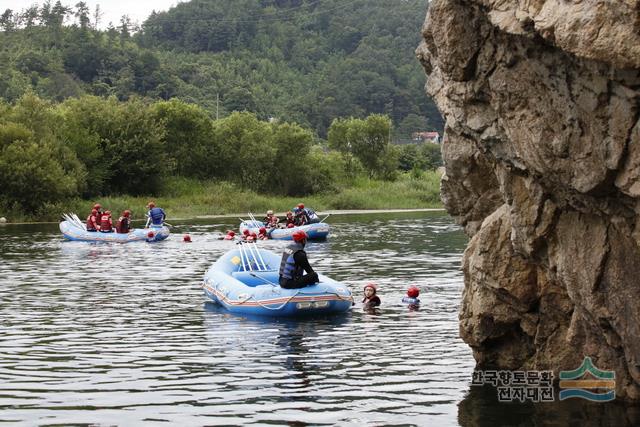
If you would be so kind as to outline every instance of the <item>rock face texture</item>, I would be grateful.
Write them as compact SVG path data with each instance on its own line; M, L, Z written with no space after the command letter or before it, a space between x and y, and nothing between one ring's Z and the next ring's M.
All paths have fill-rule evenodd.
M442 181L442 198L449 212L458 219L471 239L464 255L465 288L460 315L460 335L472 348L479 366L528 370L534 369L569 370L578 367L585 356L590 356L598 368L616 371L616 396L629 400L640 399L640 0L434 0L430 6L417 54L428 76L426 91L436 101L447 122L443 153L447 170Z

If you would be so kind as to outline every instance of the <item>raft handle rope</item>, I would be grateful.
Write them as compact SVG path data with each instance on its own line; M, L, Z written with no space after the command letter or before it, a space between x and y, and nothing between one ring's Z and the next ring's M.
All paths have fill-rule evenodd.
M338 299L348 301L352 301L353 303L353 295L348 295L350 296L345 297L336 292L330 291L326 289L325 289L324 293L335 295ZM280 285L270 281L260 276L253 273L250 273L250 275L265 282L266 283L271 285L275 287L280 286ZM304 294L306 293L302 293L300 289L297 293L298 294L306 295Z
M295 297L301 292L299 291L298 291L280 305L277 307L271 307L270 308L268 304L263 304L260 300L256 299L254 295L250 295L249 297L238 304L236 305L241 305L253 298L256 302L259 305L264 308L271 310L279 310L285 306L287 304Z

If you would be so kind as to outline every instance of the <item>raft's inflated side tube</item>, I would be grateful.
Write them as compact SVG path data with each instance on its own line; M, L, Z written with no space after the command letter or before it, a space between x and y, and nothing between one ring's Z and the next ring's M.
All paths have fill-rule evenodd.
M329 224L322 222L319 223L309 224L301 226L289 228L275 228L268 231L268 234L271 239L278 240L293 240L292 236L295 231L300 230L305 231L309 240L323 240L328 237L330 230ZM266 227L265 223L258 221L243 221L239 226L241 234L246 229L257 234L258 234L260 227Z
M98 242L107 242L126 243L136 241L140 241L155 242L165 240L171 234L167 226L152 226L148 228L134 229L128 233L121 233L111 232L107 233L97 232L89 232L74 225L66 221L60 222L59 227L65 239L73 241Z
M203 288L206 297L233 313L252 315L292 317L300 317L325 313L338 313L347 311L352 307L353 297L347 286L328 277L319 274L320 283L300 289L283 289L278 283L281 256L273 252L257 248L255 243L241 245L223 255L209 268L204 277Z

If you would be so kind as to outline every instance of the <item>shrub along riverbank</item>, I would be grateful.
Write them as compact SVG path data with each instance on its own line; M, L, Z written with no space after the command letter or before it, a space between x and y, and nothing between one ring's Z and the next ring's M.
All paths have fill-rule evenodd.
M249 190L242 190L238 185L226 182L200 181L184 178L169 178L165 184L162 192L158 197L144 196L117 196L99 197L88 200L77 198L47 204L35 214L26 214L20 210L0 211L0 216L6 217L9 222L58 221L62 212L75 212L84 220L92 205L97 202L117 216L125 209L131 209L134 219L143 219L146 212L145 207L149 200L153 200L167 212L169 222L174 218L192 218L198 216L236 213L252 211L258 218L268 209L283 212L302 202L316 210L347 209L437 208L442 206L439 197L439 176L434 170L421 173L403 173L394 181L376 180L362 177L355 180L351 186L331 191L303 197L291 197L262 194Z

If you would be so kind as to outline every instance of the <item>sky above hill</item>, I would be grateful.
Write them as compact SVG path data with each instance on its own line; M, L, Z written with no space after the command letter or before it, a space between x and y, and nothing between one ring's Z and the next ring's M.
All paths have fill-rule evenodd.
M131 20L140 24L150 15L153 10L157 11L165 11L179 3L185 2L185 0L83 0L88 6L91 12L91 17L92 21L96 5L100 5L100 10L102 14L99 24L99 28L105 29L111 21L116 27L123 15L128 15ZM0 0L0 14L9 9L16 11L20 11L34 4L42 5L45 0ZM73 8L81 0L61 0L63 5ZM51 0L51 4L54 4L56 0Z

